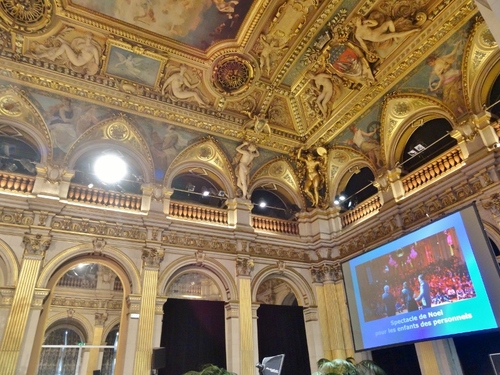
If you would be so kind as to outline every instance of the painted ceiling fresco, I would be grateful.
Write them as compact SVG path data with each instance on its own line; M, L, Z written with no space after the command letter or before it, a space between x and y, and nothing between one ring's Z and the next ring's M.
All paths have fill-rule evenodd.
M31 75L19 78L25 82L19 88L27 91L48 125L53 140L54 156L63 155L86 129L112 116L126 115L150 145L174 144L168 152L151 152L160 176L181 149L207 135L216 138L230 159L234 155L237 145L245 141L257 144L262 155L252 168L256 169L274 157L296 157L300 147L306 149L348 147L361 152L374 169L382 168L383 161L380 155L381 131L387 125L381 122L383 105L395 93L418 94L432 99L450 111L457 121L467 112L467 96L464 89L466 63L474 29L482 21L473 0L330 0L174 0L170 1L150 0L57 0L54 7L43 8L46 12L35 21L13 22L19 15L0 12L1 20L25 35L15 43L15 33L0 32L2 54L31 68L45 78L38 81ZM10 71L5 70L5 87L15 81ZM49 87L53 94L44 93L42 87Z
M111 0L107 1L93 0L72 0L72 4L82 7L153 33L161 35L202 50L206 49L219 40L234 39L253 2L248 0L175 0L171 1L151 0Z

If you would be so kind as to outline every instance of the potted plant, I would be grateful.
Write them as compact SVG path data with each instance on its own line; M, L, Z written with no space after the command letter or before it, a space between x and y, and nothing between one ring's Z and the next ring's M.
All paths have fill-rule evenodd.
M189 371L189 372L182 374L185 375L237 375L236 373L230 372L223 368L220 368L212 364L208 364L203 366L201 371Z
M318 371L312 375L387 375L384 370L372 361L370 360L363 360L358 363L355 362L354 358L350 357L345 360L343 359L338 359L330 360L323 358L318 361Z

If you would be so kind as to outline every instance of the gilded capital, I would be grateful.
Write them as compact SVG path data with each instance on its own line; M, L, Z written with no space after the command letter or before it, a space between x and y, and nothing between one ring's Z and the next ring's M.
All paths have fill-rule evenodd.
M142 253L142 259L144 263L144 266L154 267L159 268L161 262L163 261L165 253L164 250L156 248L150 248L144 247Z
M104 313L95 313L95 325L100 325L100 326L104 325L104 324L108 317L108 315L105 311Z
M251 272L253 271L254 267L254 263L252 259L250 258L240 258L240 257L236 259L236 270L237 276L251 276Z
M51 235L32 234L26 233L23 238L23 243L25 247L25 253L33 255L40 255L44 256L46 251L50 245L52 237Z
M324 275L321 267L316 267L314 266L310 268L311 277L314 284L315 283L323 283L324 279Z
M93 251L97 253L102 253L104 248L106 245L106 241L102 238L95 238L92 242L93 247Z

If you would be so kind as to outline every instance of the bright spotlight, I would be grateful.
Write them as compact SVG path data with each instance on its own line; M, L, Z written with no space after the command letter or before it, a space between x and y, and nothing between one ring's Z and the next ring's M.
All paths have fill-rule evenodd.
M267 206L266 202L262 201L259 203L259 207L263 208Z
M204 196L208 196L209 195L209 191L208 190L204 190L206 191L203 191L202 195Z
M127 172L127 166L124 160L118 156L113 154L107 154L102 156L97 159L94 165L94 171L98 178L102 181L106 183L115 183L119 181L124 178Z

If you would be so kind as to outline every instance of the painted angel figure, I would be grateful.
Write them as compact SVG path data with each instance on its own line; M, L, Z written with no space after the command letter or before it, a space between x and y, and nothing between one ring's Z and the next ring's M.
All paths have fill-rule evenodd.
M125 56L121 53L114 51L115 54L120 61L113 66L116 68L123 68L129 73L135 77L140 78L141 71L139 68L141 64L142 60L139 56L135 57L131 55Z

